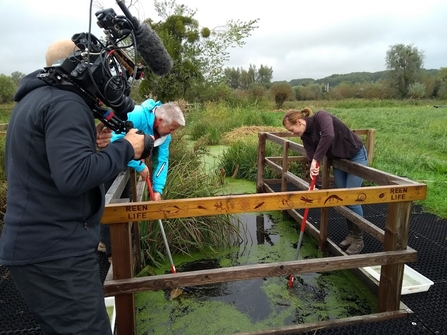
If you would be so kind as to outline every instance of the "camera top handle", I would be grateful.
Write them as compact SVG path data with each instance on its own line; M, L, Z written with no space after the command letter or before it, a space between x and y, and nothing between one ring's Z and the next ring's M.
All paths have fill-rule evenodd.
M116 0L117 3L120 8L124 14L129 20L132 24L134 28L134 30L137 30L139 25L139 23L137 19L131 14L128 8L125 4L123 0Z

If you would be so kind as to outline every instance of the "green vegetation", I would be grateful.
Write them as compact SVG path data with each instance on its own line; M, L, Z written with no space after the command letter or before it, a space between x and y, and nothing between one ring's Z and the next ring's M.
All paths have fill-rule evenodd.
M241 239L240 233L245 229L239 225L237 220L230 222L231 216L226 215L206 217L197 217L163 220L163 225L172 254L189 254L196 251L207 252L212 251L216 248L230 246ZM185 132L181 130L174 134L171 145L168 178L163 197L165 199L177 199L215 196L221 187L218 176L203 169L201 165L201 155L207 151L198 145L193 148L188 148L188 143L185 137ZM141 248L143 254L143 265L157 266L168 261L158 219L157 221L140 222Z
M106 307L108 315L110 321L112 321L113 314L114 310L114 306L108 306Z
M218 27L211 29L207 27L200 27L199 23L195 18L196 11L174 1L155 1L155 10L162 21L152 22L151 18L145 21L157 32L173 60L173 69L165 76L161 77L154 75L151 71L147 72L145 78L139 87L139 96L154 96L163 101L173 100L183 98L189 101L194 101L199 95L213 89L214 85L221 83L224 75L224 64L229 58L229 51L230 47L242 46L246 39L257 26L258 19L251 20L244 22L237 20L230 20L225 23L220 22Z
M187 116L187 122L186 129L191 139L195 141L199 140L204 141L206 145L214 145L222 143L224 134L231 131L236 128L243 126L272 126L281 127L281 122L273 112L261 112L260 107L251 105L239 107L224 103L207 103L198 106L190 111Z
M389 74L391 87L399 97L404 98L408 96L410 85L415 84L421 68L422 68L424 55L422 51L418 50L418 48L411 45L398 44L391 47L386 54L386 58L387 69L393 70ZM421 90L425 92L425 87ZM425 96L425 93L422 96Z

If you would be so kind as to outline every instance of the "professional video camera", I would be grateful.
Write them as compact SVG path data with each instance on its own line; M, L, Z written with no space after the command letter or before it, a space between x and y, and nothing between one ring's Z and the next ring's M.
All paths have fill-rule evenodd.
M127 113L134 109L135 103L129 96L132 84L136 80L141 79L143 75L143 66L132 60L125 49L135 49L154 73L161 75L168 73L172 67L172 60L158 36L146 23L140 24L138 20L132 16L122 0L116 0L117 3L126 16L118 16L112 8L104 9L95 13L98 26L104 30L106 37L103 43L91 33L79 33L72 36L72 40L77 48L74 52L64 59L57 60L53 65L42 70L38 77L49 84L65 89L73 89L79 91L90 104L95 117L102 121L106 126L118 133L124 133L133 127L133 123L127 120ZM119 46L130 39L126 46Z

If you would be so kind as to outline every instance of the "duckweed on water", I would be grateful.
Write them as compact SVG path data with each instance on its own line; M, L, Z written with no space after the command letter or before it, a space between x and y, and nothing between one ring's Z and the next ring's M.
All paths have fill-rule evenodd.
M263 330L295 324L307 323L373 313L376 309L377 299L349 270L297 275L295 283L291 289L287 288L288 277L274 277L206 285L191 288L191 292L183 294L174 300L169 301L164 291L136 293L136 312L138 334L212 334L221 335L247 331ZM233 266L287 261L297 259L296 242L298 238L297 223L290 219L284 219L280 212L239 215L240 219L246 222L248 234L243 244L218 254L175 257L178 272ZM312 237L305 235L298 259L322 257L318 250L318 244ZM158 269L157 273L169 272L169 264L163 269Z

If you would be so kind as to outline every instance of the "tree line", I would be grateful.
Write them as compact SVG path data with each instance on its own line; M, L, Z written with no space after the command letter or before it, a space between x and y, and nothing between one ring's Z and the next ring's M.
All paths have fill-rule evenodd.
M407 98L416 99L428 98L433 99L447 99L447 68L425 70L423 66L424 52L412 45L397 44L390 47L385 56L387 70L372 73L368 72L355 72L348 74L335 74L325 78L315 80L311 78L294 79L290 81L272 82L261 82L256 72L256 67L252 64L248 70L237 68L225 69L227 85L234 89L246 89L247 86L252 89L259 89L259 86L269 90L270 95L274 98L278 108L287 100L319 100L323 99L336 100L351 98L378 99L403 99ZM247 85L245 78L250 78L251 82ZM274 71L268 67L270 76ZM260 70L265 68L261 65Z

